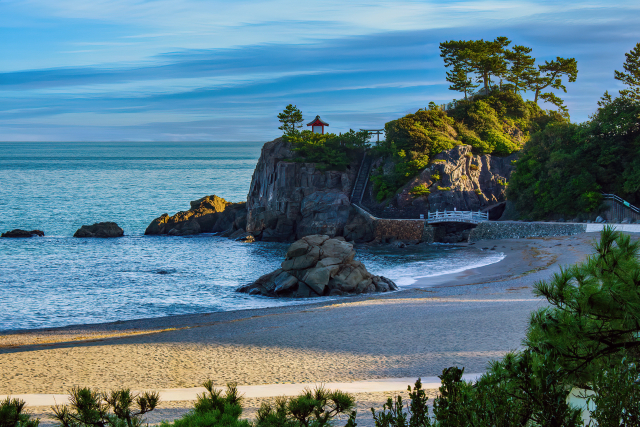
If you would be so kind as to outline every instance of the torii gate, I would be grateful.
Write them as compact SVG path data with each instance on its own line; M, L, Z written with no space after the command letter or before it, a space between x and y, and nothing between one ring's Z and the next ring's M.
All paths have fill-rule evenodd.
M370 134L368 135L377 135L377 143L381 142L380 141L380 136L384 130L385 129L359 129L362 131L366 131Z

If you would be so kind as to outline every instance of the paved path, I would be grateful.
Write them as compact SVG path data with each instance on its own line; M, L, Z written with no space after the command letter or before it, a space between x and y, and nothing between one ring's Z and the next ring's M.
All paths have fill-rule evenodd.
M610 226L614 227L617 231L630 232L640 232L640 224L600 224L595 223L591 224L586 224L586 233L593 232L599 232L603 230L605 226Z
M379 392L402 391L415 384L417 378L388 378L381 379L350 382L318 383L276 384L244 386L238 386L239 391L247 398L254 398L283 396L294 396L299 394L307 388L312 388L322 384L327 389L336 389L351 393L368 393ZM17 394L10 397L22 399L30 406L49 406L57 404L69 404L69 398L68 394ZM176 388L159 390L161 402L184 401L195 401L198 395L206 391L202 386L192 388ZM441 384L439 377L424 377L422 381L423 389L438 389ZM463 379L467 381L474 381L482 374L464 374ZM6 399L8 395L0 395L0 400Z

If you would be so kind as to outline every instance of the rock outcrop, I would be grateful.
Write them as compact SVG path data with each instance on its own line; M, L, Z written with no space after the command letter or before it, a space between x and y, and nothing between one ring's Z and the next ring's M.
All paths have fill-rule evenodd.
M504 157L492 155L476 155L472 153L471 146L461 145L437 154L423 171L401 188L391 202L384 205L369 202L368 207L375 213L386 217L409 218L418 218L421 213L449 210L476 211L494 209L490 214L493 219L499 219L504 209L506 185L514 168L513 162L517 157L517 153ZM373 169L387 169L393 167L378 160ZM428 194L420 195L413 191L415 187L428 188ZM371 200L371 188L369 188L369 199Z
M40 237L44 237L44 232L40 230L33 230L29 231L20 229L15 229L1 234L0 237L7 238L27 238L36 236Z
M309 235L297 241L290 246L280 269L261 277L253 283L240 287L236 291L257 295L276 297L308 297L379 292L384 292L398 289L394 282L387 278L370 274L362 263L354 259L355 251L352 244L346 242L343 237L331 238L326 235Z
M294 155L289 144L279 138L264 145L253 176L247 202L247 225L246 230L260 240L271 241L291 241L310 235L321 234L333 237L342 235L343 229L349 218L350 212L350 195L358 170L358 163L350 164L345 171L325 171L317 169L315 164L293 162Z
M230 235L234 232L240 230L244 232L246 224L246 203L232 203L215 195L211 195L190 202L191 209L179 212L172 216L165 213L152 221L145 231L145 235L155 235L164 234L182 236L203 233L224 232Z
M74 233L73 237L82 238L91 238L95 237L100 238L109 238L120 237L124 235L123 229L118 226L115 222L103 222L99 223L96 223L92 225L84 225Z

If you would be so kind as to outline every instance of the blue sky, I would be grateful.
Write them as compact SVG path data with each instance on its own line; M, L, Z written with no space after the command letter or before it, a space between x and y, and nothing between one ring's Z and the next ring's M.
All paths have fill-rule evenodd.
M504 35L515 43L530 46L539 62L561 56L577 58L579 71L577 83L569 84L565 99L574 122L586 121L604 91L616 92L621 87L613 78L614 69L621 69L625 54L640 40L640 1L605 2L563 1L343 1L326 0L315 2L283 0L261 1L167 0L0 0L0 141L117 140L269 140L279 135L276 115L290 102L298 106L309 121L319 113L334 132L360 128L382 128L385 122L426 106L431 101L443 103L462 96L449 90L437 44L450 39L490 39Z

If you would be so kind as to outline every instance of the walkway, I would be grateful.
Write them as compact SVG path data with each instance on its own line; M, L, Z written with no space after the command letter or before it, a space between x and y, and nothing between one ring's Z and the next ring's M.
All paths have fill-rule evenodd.
M382 392L405 391L408 386L413 386L418 378L388 378L351 382L319 383L277 384L242 386L238 387L239 392L247 398L255 398L283 396L295 396L301 393L306 389L322 385L327 389L333 390L337 389L349 393L367 393ZM10 396L25 401L28 406L51 406L57 404L69 404L69 398L67 394L18 394ZM159 390L161 402L182 401L195 401L198 395L207 391L202 387L194 387L192 388L178 388ZM442 383L438 377L422 377L423 389L438 389ZM475 381L481 374L464 374L462 378L468 381ZM0 401L9 396L0 395Z

